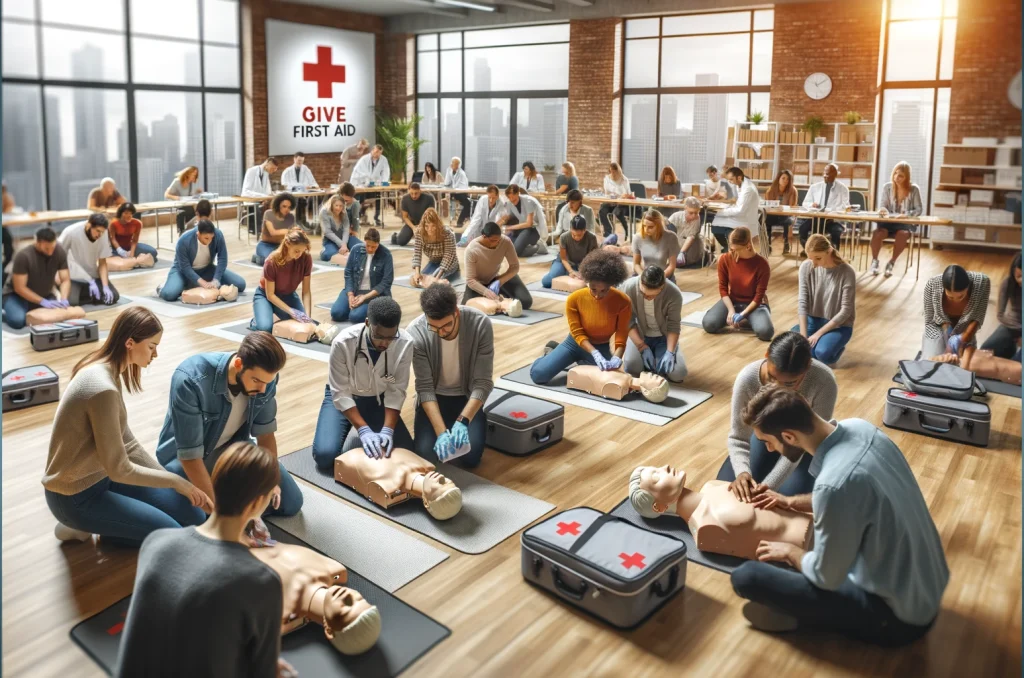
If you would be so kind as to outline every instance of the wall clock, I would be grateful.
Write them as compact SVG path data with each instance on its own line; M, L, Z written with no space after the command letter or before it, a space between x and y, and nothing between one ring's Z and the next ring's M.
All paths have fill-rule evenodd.
M1008 97L1013 106L1014 106L1018 109L1022 109L1022 74L1020 70L1011 81L1008 88Z
M819 72L809 75L806 79L804 85L804 90L807 96L814 100L822 100L830 95L832 88L832 80L827 74Z

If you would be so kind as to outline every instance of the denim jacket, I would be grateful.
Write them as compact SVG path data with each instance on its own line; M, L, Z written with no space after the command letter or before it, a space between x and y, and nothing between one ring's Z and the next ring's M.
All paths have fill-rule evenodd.
M231 412L231 402L228 397L227 378L229 361L236 354L228 352L212 352L192 356L180 364L172 376L167 414L159 438L156 455L161 465L166 465L176 458L180 460L202 459L213 452ZM275 432L277 428L276 386L279 380L276 376L267 386L264 393L249 397L246 419L229 442L245 441L257 436Z
M394 278L393 260L390 251L383 245L379 245L373 257L370 272L370 281L371 289L377 292L379 296L391 296L391 289ZM345 270L345 292L359 293L367 255L365 244L361 241L350 250Z
M193 262L198 251L198 229L194 227L180 236L175 247L175 254L172 269L177 271L192 285L198 285L199 275L193 268ZM221 229L215 229L214 238L210 245L211 260L216 260L214 279L222 282L228 259L226 243Z

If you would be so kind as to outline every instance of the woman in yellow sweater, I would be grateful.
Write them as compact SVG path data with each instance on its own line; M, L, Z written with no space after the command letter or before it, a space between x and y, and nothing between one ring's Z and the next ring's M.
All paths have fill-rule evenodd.
M626 279L628 272L620 255L599 249L591 252L581 262L579 273L587 287L570 294L566 302L566 318L571 332L561 344L554 345L548 354L536 360L531 367L531 378L534 383L546 384L574 363L596 365L603 370L615 370L621 368L632 316L632 305L627 295L615 288Z

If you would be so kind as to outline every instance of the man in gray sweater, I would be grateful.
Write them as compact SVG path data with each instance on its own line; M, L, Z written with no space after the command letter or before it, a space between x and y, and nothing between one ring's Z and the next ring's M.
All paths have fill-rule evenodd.
M479 465L484 449L486 434L486 418L480 411L493 388L493 333L490 318L473 308L459 305L456 293L450 285L434 283L419 296L423 314L412 321L408 328L414 346L413 363L417 401L414 428L415 452L426 459L443 462L459 457L466 468Z
M687 374L685 360L679 343L682 297L680 290L674 284L667 284L663 270L656 266L648 266L640 275L628 279L620 288L630 299L633 309L633 316L624 358L625 371L637 377L643 371L658 373L673 382L682 382Z

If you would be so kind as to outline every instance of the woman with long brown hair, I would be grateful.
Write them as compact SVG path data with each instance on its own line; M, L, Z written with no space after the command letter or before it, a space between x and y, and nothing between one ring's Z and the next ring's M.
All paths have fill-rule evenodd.
M174 179L165 191L164 200L179 201L202 192L202 188L197 185L200 170L194 166L188 166L176 173ZM195 208L191 205L186 205L177 213L177 226L179 235L184 232L186 223L195 217Z
M681 182L674 170L671 166L666 165L662 169L658 179L658 188L657 193L658 197L668 201L676 201L681 197L682 189ZM679 211L678 208L659 207L659 211L667 218Z
M704 331L713 334L721 332L728 326L734 329L751 328L758 338L766 342L773 340L774 330L766 293L770 277L771 270L767 260L755 251L750 230L744 226L733 228L729 235L729 253L718 257L719 301L705 313L702 323Z
M794 207L798 204L798 193L794 185L793 176L789 170L783 169L777 175L765 195L765 200L779 201L780 205ZM793 217L782 215L766 215L766 225L770 234L773 227L784 227L784 239L783 254L789 254L791 250L790 246L791 230L795 222Z
M656 266L663 270L666 279L675 282L674 274L676 267L680 244L675 234L667 231L664 217L657 209L649 209L644 215L639 229L633 240L632 246L633 260L633 274L640 275L648 266Z
M213 510L208 497L188 481L165 470L137 441L128 426L123 390L133 394L141 390L141 373L156 357L163 329L157 317L146 308L131 305L117 317L104 344L77 364L54 417L46 468L42 479L47 505L58 522L54 535L61 540L88 540L93 534L135 545L156 529L201 524L205 518L203 509Z
M310 239L300 227L294 227L285 235L277 249L267 257L263 267L263 274L253 300L254 316L249 326L253 330L272 332L274 317L284 320L293 319L303 322L312 322L305 309L312 309L311 288L312 258L310 254ZM301 299L298 290L301 285Z
M809 259L801 264L798 277L799 282L798 309L799 324L791 329L808 339L814 358L830 366L837 363L852 335L855 313L856 272L837 252L829 238L821 234L811 234L805 246Z
M419 286L424 276L431 276L434 282L449 282L458 278L460 271L457 254L455 233L444 224L434 208L427 208L415 233L414 240L414 249L411 266L412 272L410 279L413 285ZM428 260L425 266L421 264L424 257Z

